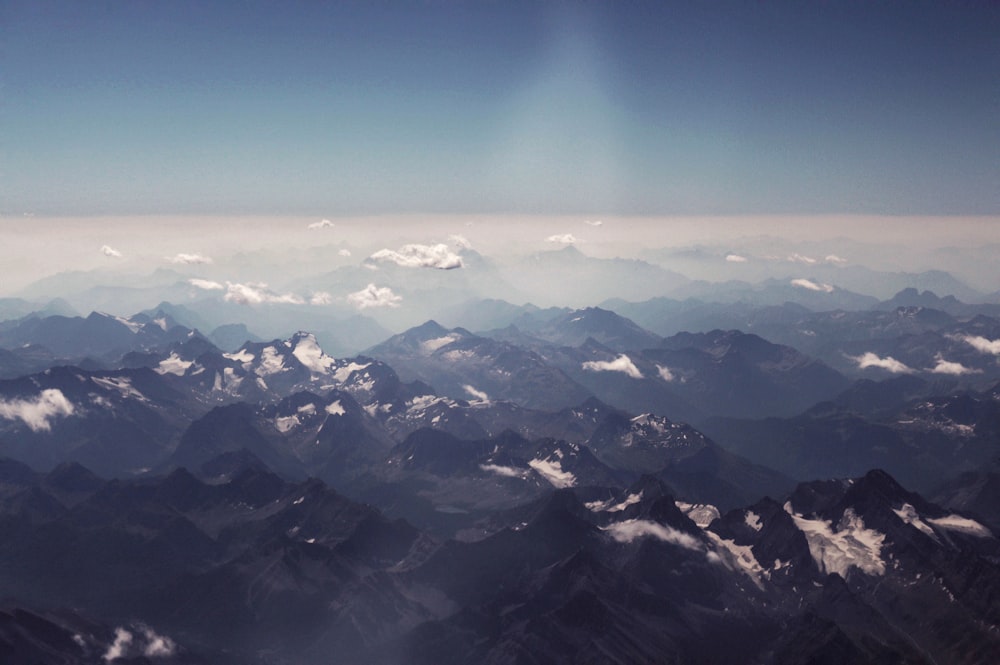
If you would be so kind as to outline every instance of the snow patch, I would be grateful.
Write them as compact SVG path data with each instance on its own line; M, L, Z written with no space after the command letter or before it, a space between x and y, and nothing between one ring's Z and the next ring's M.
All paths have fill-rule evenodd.
M262 350L261 355L260 364L256 371L259 376L268 376L286 370L283 357L279 354L274 346L268 346Z
M186 361L180 358L176 352L173 352L168 358L161 361L155 370L158 373L162 375L169 373L178 376L183 376L187 370L193 363L193 361Z
M333 374L333 379L339 383L344 383L350 376L353 372L362 370L368 368L371 363L362 364L351 362L338 368Z
M313 373L322 374L328 373L331 367L336 363L335 359L325 354L312 334L307 334L300 337L292 353L299 361Z
M698 526L703 529L707 528L711 522L720 517L720 511L714 505L708 504L692 504L680 501L675 501L675 505L690 519Z
M837 573L845 578L849 568L854 567L869 575L885 575L885 564L881 557L881 549L885 539L885 534L866 528L861 517L856 515L851 507L845 510L838 525L834 529L831 521L806 518L793 512L790 502L786 502L784 508L805 536L812 556L820 570L825 573Z
M551 459L543 460L537 458L527 462L529 466L541 475L552 485L557 488L566 488L575 486L576 482L575 476L570 472L562 470L560 461Z
M341 404L339 399L324 407L327 414L340 416L345 415L346 411Z
M753 512L748 510L745 515L745 522L749 527L755 531L759 532L764 527L760 520L760 516Z
M444 336L424 341L420 345L423 352L427 354L430 354L439 349L460 339L459 335L453 334L449 334Z

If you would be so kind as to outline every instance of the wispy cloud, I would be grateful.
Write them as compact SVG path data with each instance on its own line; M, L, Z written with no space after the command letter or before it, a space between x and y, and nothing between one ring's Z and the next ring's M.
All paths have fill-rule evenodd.
M306 303L302 297L290 293L280 294L270 290L265 283L256 283L246 284L226 282L227 291L224 297L226 301L244 305L271 304L293 304L300 305Z
M179 253L174 256L167 259L169 261L174 264L188 265L209 264L213 263L213 260L209 257L195 253L191 254L185 253Z
M465 237L461 235L457 234L449 235L449 241L456 247L462 249L471 250L472 246L469 240Z
M112 258L122 258L122 253L108 245L104 245L99 249L104 256Z
M651 520L631 519L616 523L602 529L617 541L624 543L630 543L639 538L650 536L662 541L667 542L691 550L701 550L699 541L694 537L671 527Z
M383 249L372 254L369 258L375 261L391 262L403 267L418 268L429 268L447 270L465 267L462 258L447 245L441 243L434 245L410 244L405 245L398 250Z
M75 410L74 406L59 389L45 389L35 399L17 399L0 401L0 417L9 420L21 419L32 431L51 431L51 426L50 420L58 416L71 416Z
M562 244L572 244L580 242L574 235L570 233L558 234L552 235L546 238L546 242Z
M823 283L819 283L803 278L796 279L793 279L789 282L794 286L812 291L830 293L834 291L834 287L831 285Z
M942 356L938 355L935 366L929 370L933 373L957 376L982 373L982 370L967 367L958 362L945 361Z
M832 264L839 265L843 265L849 262L846 259L833 254L825 256L825 262Z
M1000 339L996 340L991 340L983 336L963 335L953 335L951 338L968 344L978 351L985 354L1000 355Z
M626 354L621 354L615 360L609 361L587 361L582 364L583 369L589 371L612 371L625 373L630 377L634 379L642 379L643 375L630 358Z
M347 296L347 300L353 305L359 309L364 309L382 307L398 307L403 298L393 293L390 287L377 287L375 284L371 283L364 288Z
M104 660L109 663L113 661L124 657L133 641L133 634L121 626L115 629L115 639L103 656Z
M851 358L858 363L859 369L864 369L872 367L884 369L892 373L913 373L914 370L903 363L890 356L883 358L872 352L866 352L865 354Z
M476 400L484 402L489 401L488 394L482 391L477 389L470 385L466 384L462 386L466 393Z
M599 220L585 220L585 224L595 227L599 227L603 225L603 221Z
M321 221L315 222L308 224L307 228L311 230L318 230L326 228L332 228L335 226L334 223L327 219L322 219Z
M787 261L793 262L802 263L810 265L817 263L817 260L814 258L796 253L793 253L787 257Z
M658 373L661 379L667 382L673 382L676 378L672 371L666 366L656 365Z
M187 280L189 284L203 290L222 290L226 287L220 283L215 281L195 278Z
M740 254L730 253L725 256L725 261L733 263L744 263L748 261L748 259Z

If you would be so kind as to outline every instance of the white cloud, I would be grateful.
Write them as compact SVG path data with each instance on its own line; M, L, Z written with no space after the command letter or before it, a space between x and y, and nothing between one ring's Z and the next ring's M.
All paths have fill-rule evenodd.
M661 379L667 382L673 382L676 378L675 376L669 368L664 366L656 365L658 373Z
M787 261L802 263L811 265L817 263L816 259L811 257L802 255L797 253L793 253L787 257Z
M450 242L455 246L461 249L472 249L472 246L469 240L463 236L458 234L454 234L449 236Z
M227 291L224 297L226 301L244 305L268 304L293 304L300 305L305 303L304 299L292 293L279 294L272 291L263 283L240 284L226 281Z
M331 228L335 226L334 223L327 219L322 219L321 221L308 224L308 229L313 230L317 230L327 228Z
M794 286L805 289L818 292L830 293L834 291L834 286L827 284L814 282L808 279L800 278L791 280L790 283Z
M148 627L143 630L147 643L143 654L148 657L168 657L173 655L176 649L176 645L169 637L158 634Z
M870 367L874 367L884 369L892 373L912 373L914 370L903 363L890 356L882 358L872 352L867 352L861 356L852 357L858 364L859 369L865 369Z
M612 361L587 361L582 364L582 369L590 371L613 371L625 373L630 377L634 379L642 379L643 377L640 371L633 362L627 355L623 354Z
M133 639L133 634L121 627L115 629L115 639L112 645L110 645L103 658L107 663L117 659L124 657L128 648L131 644Z
M936 365L930 370L932 373L959 376L969 374L982 373L981 370L969 368L958 362L946 361L939 355L936 359Z
M332 304L333 300L333 296L327 292L319 291L313 293L309 301L310 304L319 306Z
M122 253L108 245L103 245L100 249L101 253L105 256L113 258L122 258Z
M951 338L965 342L978 351L985 354L1000 355L1000 339L996 340L991 340L985 337L968 335L956 335Z
M193 278L188 280L188 283L200 289L207 290L222 290L226 287L220 283L214 281L202 279Z
M392 292L391 288L387 287L378 287L371 283L361 290L350 294L346 297L350 303L359 309L365 309L379 307L399 307L402 298Z
M570 233L560 234L552 235L546 238L546 242L564 244L573 244L581 241L574 236L574 235Z
M476 400L484 402L489 401L489 398L486 392L481 391L470 385L467 384L462 386L466 393L468 394Z
M208 264L213 263L213 260L209 257L198 254L179 253L174 256L167 259L170 263L187 265Z
M734 253L730 253L726 255L725 260L732 263L744 263L748 261L746 257Z
M430 268L447 270L465 267L461 257L450 249L448 245L442 243L434 245L406 244L397 251L387 249L383 249L372 254L369 258L376 261L388 261L403 267L420 268Z
M342 257L350 257L352 254L350 250L348 249L341 249L338 251L338 255Z
M68 416L73 414L75 410L73 405L59 389L46 389L41 392L39 396L31 400L17 399L6 401L0 401L0 417L9 420L20 419L33 431L51 431L50 419L59 416Z
M701 550L700 543L697 538L668 526L649 520L631 519L612 524L603 529L618 542L629 543L641 537L651 536L663 541L691 550Z
M833 254L832 254L825 256L825 262L838 265L843 265L849 262L847 261L848 260Z
M603 225L603 222L600 220L585 220L585 222L584 223L594 227L599 227Z

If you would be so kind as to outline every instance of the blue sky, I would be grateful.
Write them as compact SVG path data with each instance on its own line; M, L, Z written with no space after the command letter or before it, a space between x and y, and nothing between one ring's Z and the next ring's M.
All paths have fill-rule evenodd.
M993 215L1000 211L1000 14L997 3L845 2L664 3L560 2L51 2L2 0L0 9L0 215L280 214L335 215L411 213L526 214L792 214Z

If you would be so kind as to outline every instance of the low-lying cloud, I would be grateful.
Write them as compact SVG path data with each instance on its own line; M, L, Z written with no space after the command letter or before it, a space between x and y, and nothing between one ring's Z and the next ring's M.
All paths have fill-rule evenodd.
M814 258L796 253L793 253L786 258L790 262L803 263L809 265L816 264L817 260Z
M890 356L883 358L872 352L866 352L865 354L851 358L857 362L859 369L865 369L873 367L884 369L892 373L912 373L915 371L903 363Z
M289 304L300 305L305 304L305 300L300 296L290 293L281 294L271 291L265 283L255 283L245 284L226 281L227 291L223 299L237 304L246 305L269 304Z
M676 378L672 371L667 366L656 365L658 374L663 381L669 382L673 382Z
M74 406L59 389L45 389L35 399L17 399L0 401L0 417L9 420L21 419L33 432L51 431L51 420L57 417L71 416L75 411Z
M546 238L546 242L562 244L573 244L581 241L571 233L567 233L565 234L558 234L552 235Z
M793 279L789 282L794 286L817 292L832 293L835 288L831 285L823 283L819 283L803 278L796 279Z
M188 280L189 284L203 290L224 290L226 287L221 283L209 280L193 278Z
M825 257L825 262L836 265L843 265L849 262L845 259L834 254L830 254Z
M403 298L393 293L390 287L377 287L374 283L369 283L365 288L348 295L347 299L351 304L359 309L365 309L383 307L398 307Z
M382 249L372 254L369 258L375 261L390 262L403 267L414 268L429 268L447 270L462 268L464 264L461 257L446 244L441 243L434 245L410 244L405 245L398 250Z
M609 371L622 372L634 379L642 379L643 375L631 359L626 354L621 354L615 360L609 361L587 361L582 364L583 369L589 371Z
M603 222L600 220L585 220L585 222L584 223L594 227L599 227L603 225Z
M99 249L104 256L112 258L122 258L122 253L108 245L104 245Z
M351 250L347 249L341 249L338 251L338 255L342 257L348 257L352 256Z
M951 338L964 342L968 344L978 351L985 354L1000 355L1000 339L996 340L991 340L983 336L963 335L957 335Z
M748 261L748 259L740 254L730 253L725 256L725 261L733 263L744 263Z
M194 265L209 264L213 263L212 258L196 253L179 253L174 256L167 259L170 262L174 264L187 265Z
M630 519L622 522L612 524L604 528L605 532L609 533L617 542L630 543L639 538L650 536L669 543L691 550L701 550L701 544L697 538L666 525L662 525L657 522L649 520Z
M307 228L311 230L318 230L328 228L332 228L335 226L334 223L327 219L322 219L321 221L315 222L308 224Z
M489 401L488 394L482 391L477 389L470 385L466 384L462 386L466 393L470 395L473 399L484 402Z
M983 373L981 370L967 367L958 362L948 361L944 360L942 356L938 356L934 367L930 369L931 373L957 376L971 374Z
M319 291L312 294L309 301L309 304L317 306L323 306L333 304L333 296L327 292Z

